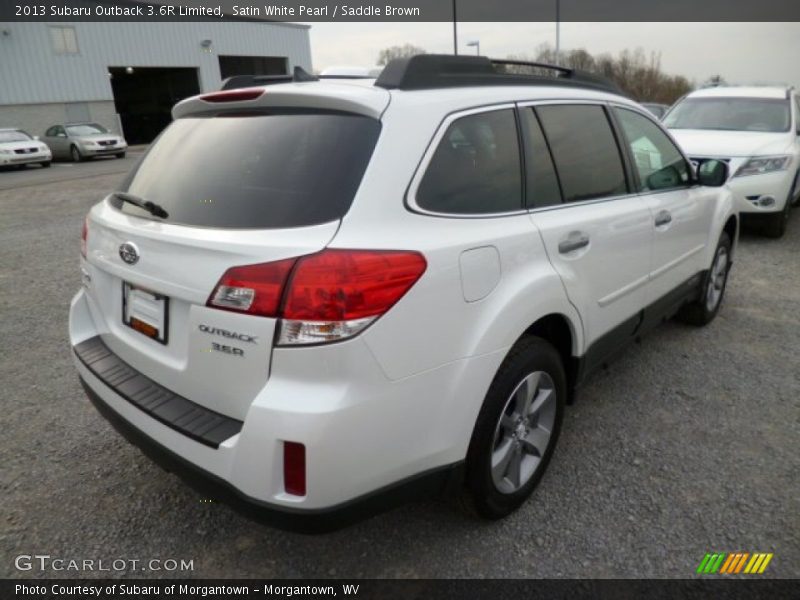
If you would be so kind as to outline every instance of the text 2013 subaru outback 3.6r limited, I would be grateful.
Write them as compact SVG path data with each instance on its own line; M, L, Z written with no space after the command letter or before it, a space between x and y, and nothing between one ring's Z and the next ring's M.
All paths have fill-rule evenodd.
M499 519L519 507L540 480L556 444L564 410L578 384L620 348L672 314L699 325L711 322L719 308L737 236L737 218L724 183L728 166L711 160L695 171L654 117L599 79L566 70L557 77L505 74L505 65L482 58L427 55L390 63L376 80L316 80L299 71L292 82L231 89L188 99L174 107L174 120L117 191L91 209L83 231L83 286L71 303L70 330L76 365L89 397L104 416L150 456L205 492L269 523L305 531L329 529L409 499L445 493L460 493L482 516Z

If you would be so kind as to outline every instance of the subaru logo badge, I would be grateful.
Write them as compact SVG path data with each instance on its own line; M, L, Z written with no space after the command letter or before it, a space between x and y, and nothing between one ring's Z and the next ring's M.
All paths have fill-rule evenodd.
M139 259L139 253L138 249L134 243L130 242L124 242L119 248L119 254L122 260L127 264L132 265L136 263Z

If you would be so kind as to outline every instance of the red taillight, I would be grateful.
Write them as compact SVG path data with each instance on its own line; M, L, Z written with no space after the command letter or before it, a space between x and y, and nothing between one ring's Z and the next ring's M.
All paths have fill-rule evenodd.
M285 441L284 444L284 458L283 462L284 472L284 488L286 493L298 496L306 496L306 459L305 446L301 443Z
M278 344L287 345L321 343L345 339L358 333L391 308L409 290L425 271L427 264L421 253L407 251L355 250L326 249L318 253L294 259L231 268L224 274L209 298L208 306L263 316L282 318Z
M229 102L252 100L259 98L264 93L264 89L243 89L239 90L233 90L211 93L200 96L200 99L205 101L214 103Z
M81 241L80 250L81 254L85 259L87 256L88 230L88 215L84 220L82 227L81 236Z
M372 251L328 249L316 254L300 258L287 288L281 316L293 320L334 321L345 321L380 315L386 312L403 296L425 271L426 263L422 255L415 252L395 251Z
M297 259L293 258L269 263L258 264L229 268L222 277L208 300L207 305L219 308L268 317L277 317L285 282Z

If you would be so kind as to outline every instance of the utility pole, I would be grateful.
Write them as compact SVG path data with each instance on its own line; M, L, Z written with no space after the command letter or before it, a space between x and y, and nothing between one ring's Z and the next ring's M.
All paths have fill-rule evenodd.
M453 12L453 35L454 51L454 55L458 55L457 25L457 9L456 4L457 0L452 0Z
M556 65L560 65L560 0L555 0L556 4L556 42L555 51Z

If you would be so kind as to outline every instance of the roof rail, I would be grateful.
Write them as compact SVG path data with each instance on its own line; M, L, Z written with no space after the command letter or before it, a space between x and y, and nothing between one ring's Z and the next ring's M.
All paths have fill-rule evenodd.
M314 75L307 72L300 66L295 66L292 74L270 75L238 75L227 78L223 81L220 90L226 90L269 85L281 83L318 81L319 78Z
M376 86L388 89L413 90L471 86L522 85L553 85L594 89L621 95L626 95L615 83L605 77L574 69L541 63L510 60L494 60L481 56L467 56L422 54L389 62L375 82ZM510 66L531 68L533 72L529 74L510 73L505 69ZM556 71L556 76L548 76L541 73L542 70Z

